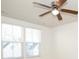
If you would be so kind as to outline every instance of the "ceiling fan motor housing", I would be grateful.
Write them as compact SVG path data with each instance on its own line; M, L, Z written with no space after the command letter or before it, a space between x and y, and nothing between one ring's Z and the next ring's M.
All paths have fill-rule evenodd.
M57 9L57 4L56 6L55 2L52 2L52 10Z

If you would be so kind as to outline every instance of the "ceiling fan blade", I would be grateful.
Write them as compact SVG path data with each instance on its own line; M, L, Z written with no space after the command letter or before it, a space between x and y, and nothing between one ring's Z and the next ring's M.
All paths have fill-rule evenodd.
M49 13L51 13L51 11L48 11L44 13L38 16L43 16Z
M68 0L56 0L56 4L59 8L60 7Z
M61 9L62 12L65 12L73 14L78 14L78 11L66 9Z
M57 15L57 17L59 21L62 20L62 17L60 13Z
M36 4L47 8L51 8L51 6L47 6L47 5L36 2L33 2L33 4Z

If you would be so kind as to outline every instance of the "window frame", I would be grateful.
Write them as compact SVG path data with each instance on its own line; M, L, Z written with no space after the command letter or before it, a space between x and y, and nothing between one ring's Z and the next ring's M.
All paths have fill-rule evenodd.
M16 59L29 58L36 57L40 57L40 48L41 44L40 43L42 42L38 42L39 44L39 55L33 56L25 56L24 51L24 44L28 42L25 42L25 29L30 27L25 27L18 25L10 24L8 25L16 26L20 26L22 29L22 40L21 38L22 42L18 42L14 41L14 43L17 42L15 43L20 43L22 48L21 47L22 52L21 50L22 56L23 57L15 57L7 58L3 58L3 52L2 43L1 44L1 49L2 49L1 53L2 59ZM1 26L1 33L2 31L2 24ZM1 23L4 24L9 24L7 23ZM9 41L9 42L13 43L10 41ZM0 41L2 42L2 40ZM38 30L38 29L37 28L37 30ZM2 38L1 37L1 39L2 39ZM40 40L41 40L41 39L40 38ZM6 40L6 42L7 42L7 41ZM27 53L26 52L26 54L27 54Z

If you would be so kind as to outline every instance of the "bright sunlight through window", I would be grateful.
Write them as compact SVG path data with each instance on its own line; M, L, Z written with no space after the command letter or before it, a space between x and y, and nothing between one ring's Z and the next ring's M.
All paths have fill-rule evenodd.
M1 38L2 42L2 57L3 59L6 58L4 59L9 58L9 59L12 58L10 59L15 58L15 59L18 58L23 58L28 57L39 56L39 54L40 50L39 52L40 45L41 35L41 31L36 29L28 28L26 28L19 26L8 24L4 24L3 22L2 27L2 40Z

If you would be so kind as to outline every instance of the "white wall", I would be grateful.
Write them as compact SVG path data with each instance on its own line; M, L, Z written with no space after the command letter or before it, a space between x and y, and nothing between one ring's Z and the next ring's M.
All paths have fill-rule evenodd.
M78 27L77 26L77 22L71 22L73 23L64 24L61 26L56 27L52 29L52 35L51 46L53 51L52 50L52 54L54 52L55 53L51 55L54 55L54 59L77 59L78 54L76 53L78 53L77 49L79 48L77 47L78 41L77 34L78 30L77 32ZM54 51L53 49L54 47L55 49ZM53 48L52 46L53 44ZM53 43L53 41L54 41L54 42Z
M30 23L16 19L11 18L3 16L1 17L2 23L7 23L11 24L18 25L25 27L29 27L34 28L41 30L42 30L41 43L40 52L40 56L39 57L27 58L24 59L50 59L51 55L51 50L50 46L51 34L50 28L49 28L42 26Z

